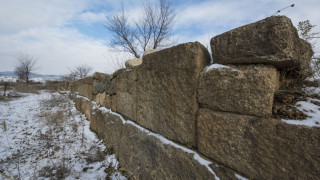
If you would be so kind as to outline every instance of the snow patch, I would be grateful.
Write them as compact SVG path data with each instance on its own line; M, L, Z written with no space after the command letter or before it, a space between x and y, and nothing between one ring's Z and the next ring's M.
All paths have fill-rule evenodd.
M292 120L281 119L282 122L289 124L295 125L299 125L311 127L320 127L320 108L319 103L320 105L320 99L308 98L307 101L298 101L295 106L297 109L305 113L308 117L304 120L298 120L290 119ZM304 90L305 91L307 95L311 96L312 95L316 95L320 94L320 87L305 87Z
M320 87L307 87L305 89L304 87L304 91L309 95L318 94L320 94Z
M76 95L76 98L81 98L87 100L85 101L90 101L88 98L80 95Z
M235 177L239 180L248 180L248 179L238 174L235 174Z
M208 66L205 68L206 73L207 72L208 72L213 69L229 68L232 68L230 67L225 65L219 64L212 64Z
M298 101L295 106L298 110L302 111L308 116L307 119L303 120L290 120L280 119L284 122L290 124L297 125L301 125L311 127L320 127L320 106L319 106L311 102L314 101L315 101L320 103L320 100L314 99L309 97L307 101Z

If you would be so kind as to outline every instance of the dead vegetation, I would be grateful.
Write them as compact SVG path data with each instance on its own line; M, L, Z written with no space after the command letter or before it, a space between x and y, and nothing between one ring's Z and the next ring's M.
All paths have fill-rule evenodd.
M319 97L315 97L315 95L311 95L306 93L304 89L306 87L317 87L320 85L315 81L311 81L305 80L313 74L306 71L299 72L291 71L282 71L280 77L280 85L279 89L275 92L273 106L273 117L281 119L302 120L306 119L308 116L302 111L300 111L297 107L300 105L296 105L298 101L305 101L311 97L315 98L320 99Z

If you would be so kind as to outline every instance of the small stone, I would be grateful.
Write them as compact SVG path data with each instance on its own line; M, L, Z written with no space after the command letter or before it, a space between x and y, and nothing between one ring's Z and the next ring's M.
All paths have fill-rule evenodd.
M125 62L125 66L128 67L134 67L138 66L142 64L142 59L138 58L134 58L136 59L130 59Z

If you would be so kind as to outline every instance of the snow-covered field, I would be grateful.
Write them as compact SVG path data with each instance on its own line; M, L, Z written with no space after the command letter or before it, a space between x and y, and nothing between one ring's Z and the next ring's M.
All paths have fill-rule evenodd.
M114 155L107 153L107 149L103 144L89 128L89 123L84 116L75 109L74 105L67 96L56 93L50 93L42 90L40 94L22 94L24 97L12 99L8 101L0 101L0 118L1 122L0 135L0 179L98 179L105 179L107 176L113 179L126 179L117 169L119 165Z
M0 83L1 81L6 82L17 82L18 77L17 79L17 77L7 76L0 76ZM30 78L30 81L34 82L45 83L45 79L38 77L33 77L35 78Z

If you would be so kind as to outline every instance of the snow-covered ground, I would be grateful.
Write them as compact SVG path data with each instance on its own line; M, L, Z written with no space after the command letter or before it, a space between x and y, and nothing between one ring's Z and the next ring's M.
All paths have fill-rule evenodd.
M22 179L105 179L107 176L113 179L125 179L117 169L119 165L114 155L107 153L107 149L103 144L89 128L89 123L84 116L75 109L74 105L67 96L56 93L52 94L41 90L41 94L23 94L23 97L14 99L7 101L0 101L0 118L1 122L0 133L0 179L16 179L20 177Z
M7 76L0 76L0 83L1 81L6 82L16 82L17 81L17 77Z
M0 83L1 81L4 82L17 82L18 77L17 79L17 77L7 76L0 76ZM35 82L41 83L45 83L45 79L43 78L37 77L33 77L35 78L30 78L30 81Z

